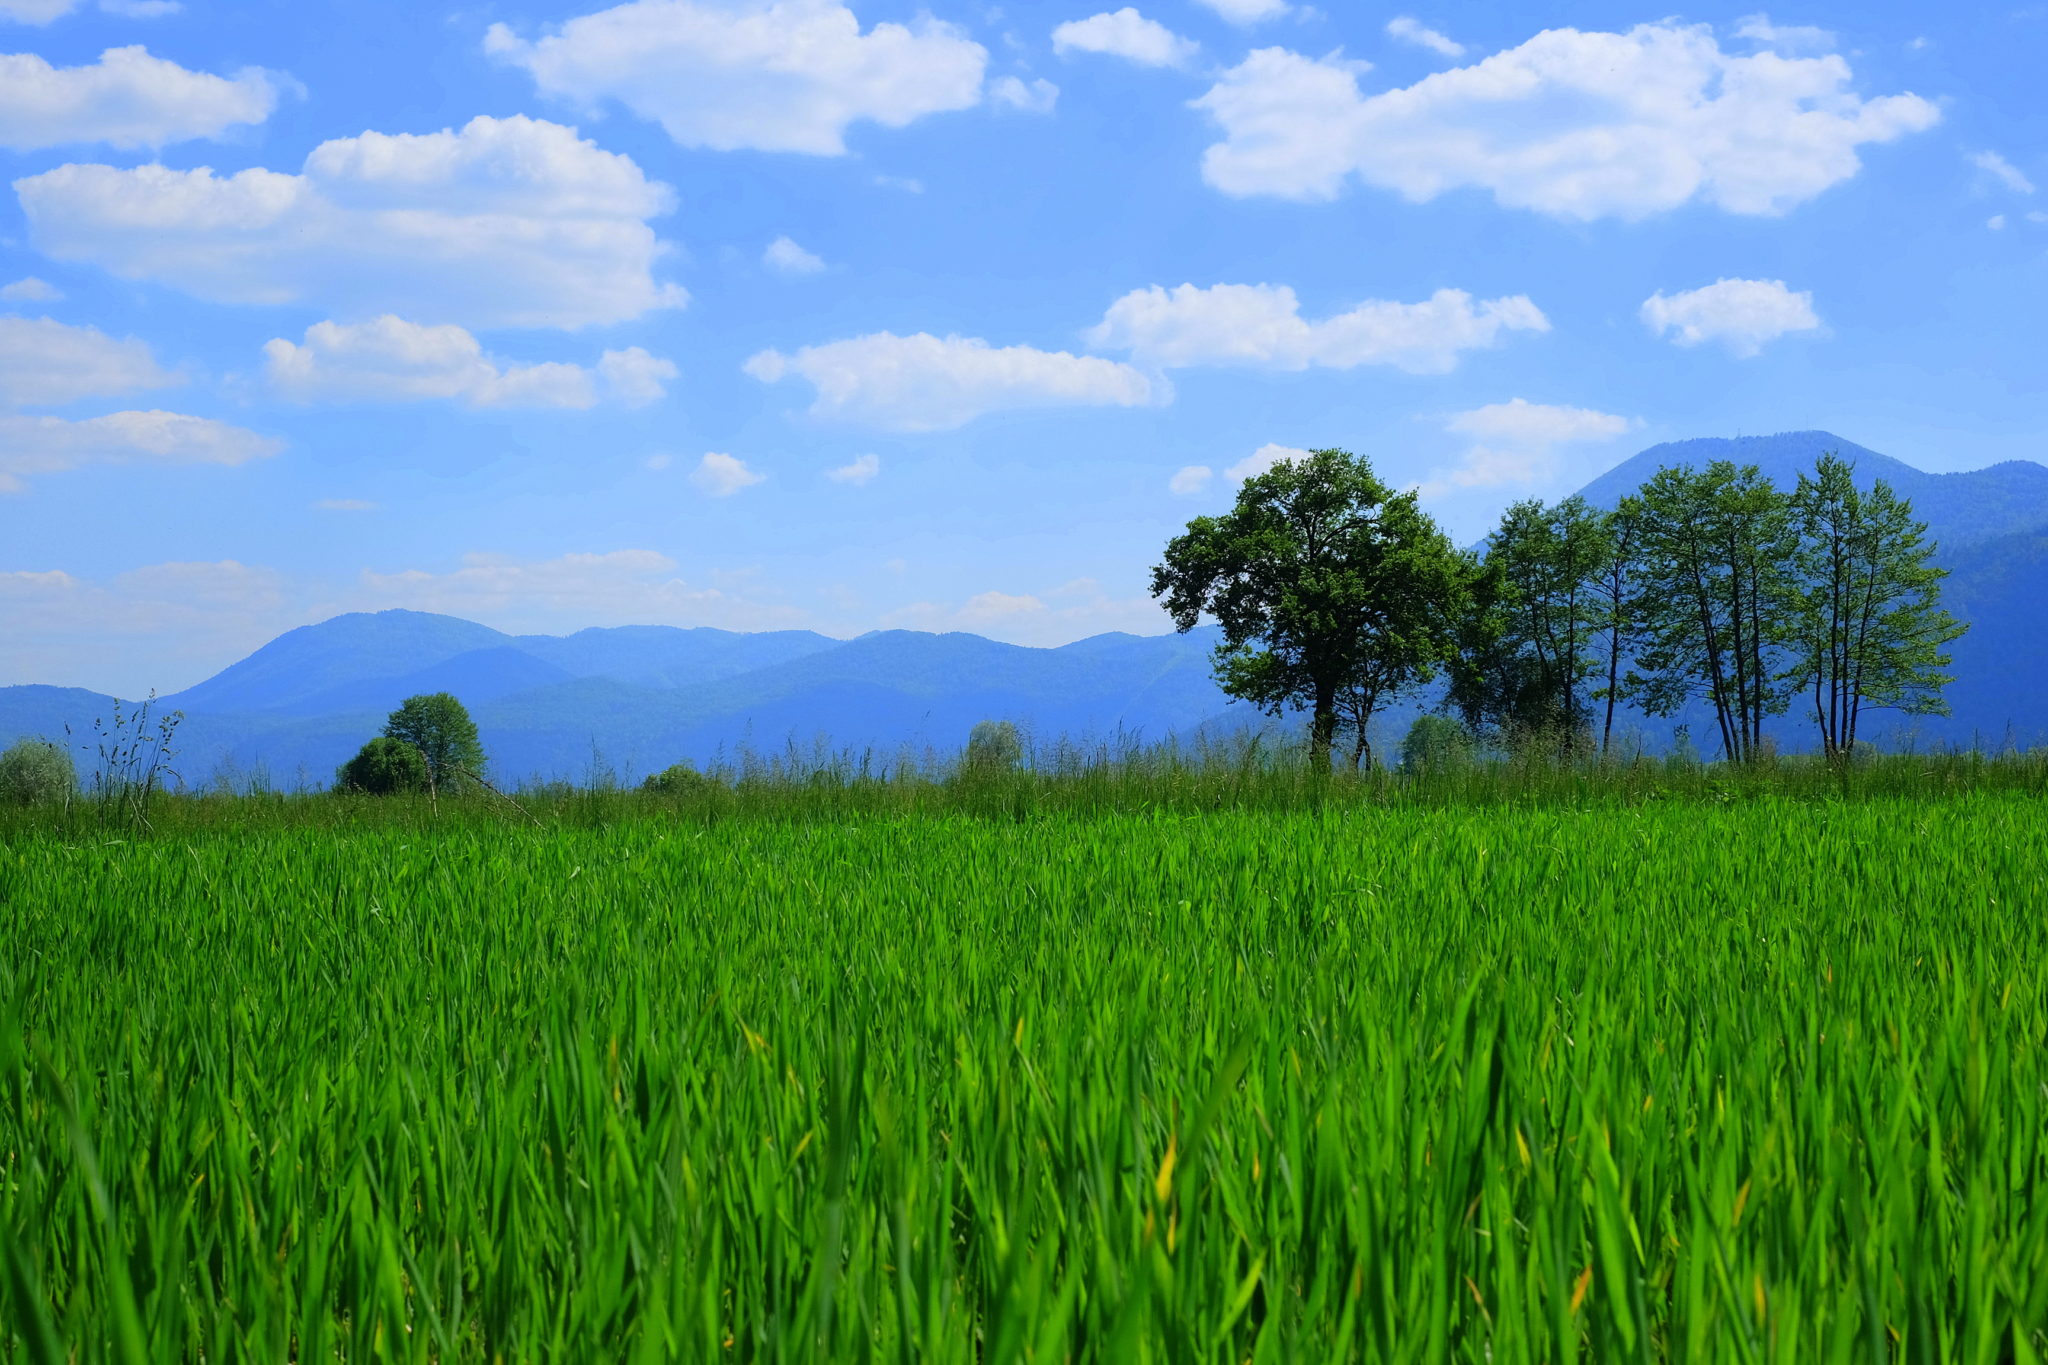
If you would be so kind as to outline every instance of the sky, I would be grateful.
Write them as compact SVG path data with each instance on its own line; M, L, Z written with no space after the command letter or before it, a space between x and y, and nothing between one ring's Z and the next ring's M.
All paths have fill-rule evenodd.
M1225 510L1245 474L1309 448L1350 449L1471 542L1514 500L1559 497L1655 441L1821 428L1931 471L2041 457L2048 272L2048 6L1830 3L1663 13L1631 3L1396 5L1278 1L635 0L622 4L0 0L0 678L137 694L191 685L283 631L345 611L412 607L528 633L613 625L960 630L1031 645L1171 627L1146 590L1163 545L1193 516Z

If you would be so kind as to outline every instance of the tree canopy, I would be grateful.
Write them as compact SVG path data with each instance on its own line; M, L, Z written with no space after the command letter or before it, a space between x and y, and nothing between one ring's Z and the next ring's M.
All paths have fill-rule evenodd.
M1454 623L1472 568L1418 503L1414 492L1397 492L1376 477L1367 461L1340 449L1323 449L1245 480L1231 511L1219 517L1198 517L1166 547L1164 562L1154 568L1151 588L1183 632L1208 615L1224 633L1214 657L1222 690L1276 716L1292 708L1310 712L1311 766L1327 768L1340 716L1357 728L1354 763L1369 755L1368 726L1376 710L1410 687L1429 680L1451 653Z
M382 732L383 737L410 745L425 763L428 788L435 790L448 790L478 779L485 761L476 726L461 702L450 693L419 694L405 700L388 718Z

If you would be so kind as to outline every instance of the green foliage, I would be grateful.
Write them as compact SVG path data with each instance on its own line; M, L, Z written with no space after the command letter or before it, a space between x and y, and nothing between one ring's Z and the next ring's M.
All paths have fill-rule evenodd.
M1497 798L1351 808L1294 772L1286 803L1166 820L1158 777L1132 788L1130 816L1050 809L1028 821L894 813L892 786L853 796L804 788L696 819L653 805L601 828L536 827L490 803L305 801L277 819L113 844L15 828L0 855L0 941L14 970L0 1031L0 1358L161 1360L1076 1361L2036 1360L2048 1345L2048 920L2029 912L2048 873L2037 791L1843 799L1863 775L1814 765L1814 801L1738 767L1625 804L1569 796L1635 777L1520 775Z
M77 772L70 754L57 744L42 739L22 739L0 754L0 803L24 805L62 801L75 794L78 787Z
M971 729L965 752L965 764L968 771L983 774L1014 770L1022 760L1023 746L1018 730L1012 722L983 720Z
M1947 714L1940 690L1948 682L1946 649L1965 629L1940 607L1939 586L1947 572L1930 563L1934 547L1926 542L1926 528L1882 480L1866 494L1857 488L1850 464L1833 454L1822 455L1812 476L1802 475L1791 504L1800 532L1801 594L1796 605L1794 681L1809 695L1825 754L1846 755L1855 750L1862 710L1891 707L1912 715Z
M642 782L642 789L648 792L672 796L678 796L701 792L712 784L712 779L701 773L687 761L680 761L658 772L650 775Z
M1244 481L1229 514L1197 518L1169 544L1150 584L1181 631L1191 630L1205 613L1216 620L1225 637L1216 652L1217 681L1223 690L1274 715L1305 709L1311 717L1310 766L1326 769L1340 718L1355 729L1354 767L1370 754L1366 737L1375 711L1411 687L1430 680L1451 652L1453 626L1472 569L1409 491L1397 493L1374 475L1367 460L1327 448Z
M1441 774L1469 766L1474 758L1476 746L1471 730L1454 718L1425 712L1414 719L1401 744L1400 759L1404 772Z
M1762 756L1764 719L1785 712L1792 695L1788 661L1798 589L1795 573L1799 546L1790 503L1757 469L1721 461L1699 471L1682 468L1661 469L1641 490L1636 596L1632 608L1638 630L1636 664L1627 681L1640 704L1652 715L1672 715L1694 697L1703 697L1713 708L1724 757L1747 763Z
M428 788L428 767L419 750L408 742L379 735L367 742L337 773L337 789L379 796L421 792Z
M446 692L412 696L388 717L382 736L411 745L425 761L429 789L454 790L470 784L479 776L486 760L474 722L458 699Z

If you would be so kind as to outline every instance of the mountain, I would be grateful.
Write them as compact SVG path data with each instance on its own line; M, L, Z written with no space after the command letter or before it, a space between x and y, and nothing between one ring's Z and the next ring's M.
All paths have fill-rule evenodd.
M1968 472L1936 474L1925 472L1824 431L1798 431L1767 436L1691 439L1652 446L1587 484L1580 494L1597 507L1611 508L1665 466L1703 467L1719 459L1758 467L1777 486L1790 492L1801 473L1810 472L1818 456L1833 451L1854 464L1857 484L1866 489L1881 479L1911 503L1942 549L1953 550L2048 524L2048 467L2027 461L2011 461Z
M406 695L449 690L471 707L497 774L513 783L533 777L578 779L605 767L630 780L678 760L826 751L892 762L904 751L956 752L977 720L1012 719L1041 744L1211 735L1266 721L1222 695L1208 675L1214 628L1150 638L1112 632L1051 649L1016 646L969 634L880 631L843 641L804 630L752 633L651 626L584 629L568 636L511 635L459 618L397 610L345 615L288 632L219 674L163 702L187 713L178 737L178 768L188 782L265 772L281 786L321 785ZM1940 547L1947 605L1972 628L1954 649L1953 717L1878 722L1880 743L2048 743L2048 468L2018 461L1960 474L1929 474L1824 431L1667 443L1643 451L1582 490L1593 503L1611 506L1664 464L1755 463L1786 488L1825 450L1853 459L1864 483L1882 478L1911 500ZM115 699L75 688L0 687L0 744L24 734L91 740L94 718L111 716ZM1426 695L1388 713L1375 743L1395 739ZM1781 744L1805 747L1812 729L1793 714L1777 723ZM1669 741L1675 720L1634 717L1630 722L1655 745Z

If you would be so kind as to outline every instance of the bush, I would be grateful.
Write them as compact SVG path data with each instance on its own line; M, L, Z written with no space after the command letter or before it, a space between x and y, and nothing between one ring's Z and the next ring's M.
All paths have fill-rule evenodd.
M24 738L0 754L0 803L25 805L63 800L77 791L76 768L68 752L51 741Z
M1022 759L1022 743L1015 724L1005 721L981 721L972 728L966 749L965 760L968 769L978 773L1000 772L1015 769Z
M688 761L682 761L646 778L642 784L642 789L647 792L668 795L682 795L700 790L710 785L711 779L700 773Z
M337 790L354 791L379 796L422 791L428 786L428 766L420 751L409 743L383 736L371 740L337 772Z
M1471 732L1457 720L1444 715L1422 714L1415 719L1401 745L1401 767L1408 772L1439 772L1463 768L1471 762L1475 747Z

